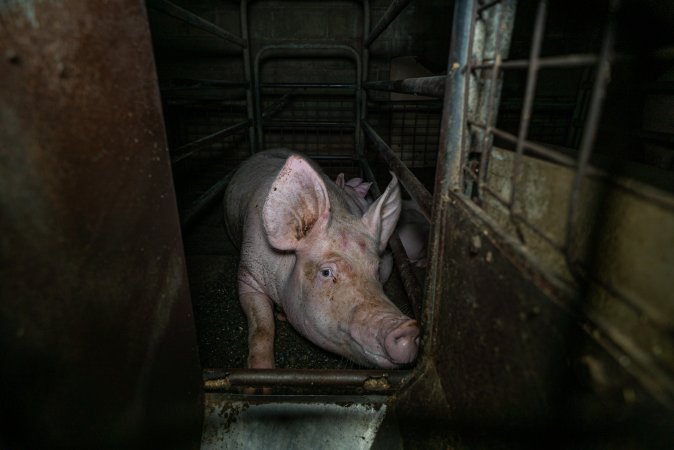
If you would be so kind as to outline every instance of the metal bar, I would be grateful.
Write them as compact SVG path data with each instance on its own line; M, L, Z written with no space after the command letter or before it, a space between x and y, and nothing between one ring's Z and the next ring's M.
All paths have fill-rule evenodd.
M498 101L501 87L498 83L500 72L499 68L502 61L501 46L502 35L507 31L504 28L506 21L506 11L504 11L506 4L501 4L498 11L499 17L496 29L491 33L495 35L494 41L495 69L491 71L489 79L489 92L485 109L485 123L490 125L495 123L498 109ZM482 187L486 180L488 169L488 165L493 143L493 135L485 131L479 143L480 153L480 160L478 186L478 196L481 196ZM484 89L487 89L486 82Z
M288 102L291 96L296 93L296 89L293 90L283 95L282 97L263 112L262 117L265 118L270 117L274 115L284 107Z
M516 146L516 152L513 164L513 169L511 175L511 188L510 199L508 208L512 216L514 202L516 201L517 181L519 179L524 151L524 141L527 139L537 80L539 64L539 57L544 33L547 7L547 0L541 0L538 5L535 22L529 58L531 62L528 69L524 101L517 139Z
M395 391L407 379L413 374L411 370L402 370L389 371L381 370L327 370L305 369L205 369L203 376L205 392L223 391L236 387L323 387L330 386L357 387L369 392Z
M409 4L411 0L393 0L384 14L373 28L367 38L364 44L364 48L368 48L372 43L398 16L403 9Z
M524 139L522 142L523 147L560 164L570 167L574 167L576 163L574 159L565 155L557 150ZM505 140L516 144L518 140L517 136L494 127L489 127L482 123L479 123L469 118L468 125L486 130Z
M416 177L395 154L391 149L376 132L368 122L363 122L363 129L365 134L373 145L377 148L381 156L387 163L389 167L396 175L414 201L419 205L424 216L430 221L433 197L423 185Z
M576 219L577 206L580 198L580 192L583 181L588 171L589 161L598 126L607 86L610 80L610 72L613 55L613 29L612 16L608 17L598 61L597 72L590 100L588 115L586 120L579 153L576 173L570 195L566 226L566 240L565 244L566 250L565 255L567 264L574 275L579 275L575 268L575 261L576 257L573 253L576 236L574 230L574 223Z
M482 13L482 12L502 2L504 0L494 0L489 2L478 7L477 10L478 18Z
M363 86L366 83L369 77L369 48L363 45L361 49L362 61L362 71L361 82ZM363 37L368 36L370 29L370 7L369 0L362 0L363 12ZM360 120L367 120L368 114L368 99L367 101L368 94L366 90L361 91L361 102L358 106L361 112L360 116ZM365 144L365 140L362 136L357 140L358 144L355 149L356 158L365 158L365 152L366 148ZM362 133L362 128L358 127L357 132Z
M468 82L470 75L470 70L465 70L470 62L470 50L472 46L473 29L475 25L473 19L477 3L475 0L457 1L455 5L448 70L447 84L445 90L443 113L441 121L441 129L436 178L436 194L442 190L441 184L445 184L448 189L458 192L461 188L463 148L466 138L466 116L468 96Z
M302 129L306 128L311 129L317 128L324 129L328 128L333 129L353 129L355 126L355 122L339 122L317 121L307 121L290 120L286 121L267 121L263 124L265 128L287 128Z
M256 149L255 130L255 124L257 119L254 108L255 106L252 88L253 84L251 69L251 50L249 46L245 46L242 50L244 74L244 78L247 84L246 93L246 108L247 118L249 122L248 134L249 146L249 151L251 155L255 153ZM240 5L240 24L242 37L247 41L249 40L248 17L248 0L241 0Z
M415 319L421 320L422 314L422 298L423 300L422 290L414 274L408 259L404 248L396 232L394 232L389 242L394 258L394 262L403 283L403 286L410 302ZM376 181L373 173L366 159L362 158L359 161L362 171L366 179L372 182L370 190L374 196L378 197L382 194Z
M594 54L571 54L567 55L540 58L538 61L539 68L561 68L578 67L592 65L597 63L597 56ZM515 60L505 61L500 64L501 69L527 69L530 63L528 59L524 60ZM473 65L471 70L490 69L495 66L495 60Z
M356 85L352 83L261 83L262 88L304 88L311 89L315 88L320 89L320 88L331 89L355 89Z
M370 81L365 84L366 89L404 93L416 95L421 95L438 97L442 97L444 94L447 76L437 76L410 78L401 80L383 81Z
M229 42L237 45L241 47L247 47L247 41L225 30L189 11L182 8L167 0L148 0L147 4L151 8L163 12L181 20L193 26L215 35Z
M196 200L186 211L181 220L181 226L183 235L207 212L216 204L221 201L228 183L233 175L235 171L233 170L224 176L221 180L217 182Z
M346 53L354 60L356 67L356 89L355 93L356 111L355 131L356 137L356 147L358 147L358 143L360 131L360 124L359 120L360 110L359 104L361 99L362 79L362 65L360 56L356 50L351 47L345 45L313 44L280 44L278 45L270 45L260 48L255 57L253 68L253 76L255 88L254 96L255 98L255 119L257 148L264 148L264 144L263 119L261 111L262 95L262 87L260 70L262 60L275 57L286 56L300 56L306 52L306 56L311 57L313 56L311 52L319 52L332 51ZM326 53L318 53L325 58Z
M184 145L178 148L177 151L183 153L170 162L174 165L185 159L190 157L200 149L224 137L234 134L239 131L246 129L251 123L247 120L231 126L230 126L211 134Z
M196 88L211 87L236 88L244 88L250 85L245 82L240 82L224 80L204 79L176 78L171 80L164 86L159 88L163 90Z

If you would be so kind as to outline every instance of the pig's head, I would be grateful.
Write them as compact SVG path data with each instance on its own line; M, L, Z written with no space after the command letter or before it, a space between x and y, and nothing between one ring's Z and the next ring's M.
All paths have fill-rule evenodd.
M363 365L393 368L412 362L417 356L419 330L415 321L402 314L386 296L378 279L379 254L383 252L396 225L401 209L400 191L397 180L393 178L383 195L367 208L362 217L349 213L337 189L330 195L324 178L305 160L296 156L290 156L273 183L264 204L262 213L265 232L271 246L280 251L293 252L296 256L294 268L285 286L281 287L283 308L290 323L302 334L316 344Z

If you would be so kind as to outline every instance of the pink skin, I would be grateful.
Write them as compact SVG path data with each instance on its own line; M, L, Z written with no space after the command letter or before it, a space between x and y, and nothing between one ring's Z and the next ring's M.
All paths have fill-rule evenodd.
M239 293L241 304L249 322L249 368L270 368L274 366L273 344L274 328L273 304L279 305L292 325L302 334L316 344L365 366L392 368L415 361L417 353L419 330L415 321L402 314L385 295L377 275L380 254L384 249L400 215L400 192L395 176L383 195L365 210L326 177L312 161L284 150L258 153L243 164L231 180L225 195L227 228L234 241L240 244Z
M421 268L426 267L427 263L427 257L426 250L430 225L415 202L411 200L402 200L400 219L397 225L396 230L411 264ZM373 202L367 196L371 183L363 182L362 178L353 178L346 181L343 173L339 173L335 184L343 189L345 194L352 198L361 210L365 211ZM380 280L386 283L391 273L393 265L392 255L387 252L382 257L380 265Z

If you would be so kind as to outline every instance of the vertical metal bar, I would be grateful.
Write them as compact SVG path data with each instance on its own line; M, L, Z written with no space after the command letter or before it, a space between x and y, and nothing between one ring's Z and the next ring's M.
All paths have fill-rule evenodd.
M248 130L249 150L252 155L256 150L255 143L255 129L257 117L254 112L253 85L253 81L251 77L251 54L250 45L246 45L242 50L245 80L247 85L246 90L246 107L247 117L250 124ZM241 0L240 7L240 17L242 38L249 43L248 18L248 0Z
M614 39L613 26L613 15L616 2L612 2L600 52L595 81L590 101L589 109L582 137L576 172L570 196L566 227L566 262L572 273L576 274L574 247L576 243L576 236L574 232L574 225L581 188L586 174L595 139L607 86L610 80L610 70L613 57L613 43Z
M362 81L363 85L366 83L369 77L369 50L366 45L362 44L361 48L362 70ZM363 8L363 41L368 36L370 25L370 9L369 0L363 0L362 4ZM361 119L366 121L368 116L367 111L367 91L362 91L361 102L359 106L361 110ZM365 141L361 135L358 145L355 146L357 158L365 158ZM356 133L362 133L362 128L357 128Z
M501 45L502 29L505 23L504 3L493 7L498 8L498 21L494 18L493 22L497 25L492 33L495 34L495 41L493 50L494 54L494 66L491 70L489 81L489 86L484 88L489 90L486 105L486 112L485 122L487 126L479 143L480 153L480 163L478 183L478 196L482 198L482 187L486 179L487 166L491 150L491 145L493 141L493 136L488 128L495 124L496 110L496 99L499 95L500 91L500 84L497 82L500 74L500 66L502 58L501 51ZM496 11L492 13L496 16Z
M477 0L467 0L455 2L454 19L448 68L448 77L445 92L442 119L436 178L436 194L450 189L456 191L461 190L461 172L462 156L466 131L466 109L468 97L468 85L470 57L470 50L472 46L472 37L475 24L474 19Z
M443 105L440 139L438 153L428 254L429 265L427 269L423 311L424 333L422 340L425 344L421 364L434 354L434 342L432 337L437 335L437 321L440 304L443 299L439 297L440 288L448 281L445 265L446 257L446 240L448 236L448 217L451 199L449 193L461 189L461 169L462 153L466 124L465 108L467 99L467 79L470 75L468 68L474 23L472 19L475 15L478 0L455 1L448 67L448 76Z
M538 5L535 22L529 59L530 63L528 70L524 101L517 139L513 170L511 174L511 190L508 208L512 216L516 196L517 184L520 175L524 149L524 143L528 136L528 132L535 94L539 64L539 59L540 51L544 34L547 5L547 0L541 0Z

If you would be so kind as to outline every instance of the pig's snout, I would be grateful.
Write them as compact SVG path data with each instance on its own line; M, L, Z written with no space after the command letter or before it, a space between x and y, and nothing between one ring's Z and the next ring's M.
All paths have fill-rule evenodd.
M385 349L391 361L396 364L405 364L413 362L417 356L419 341L419 329L415 320L408 320L395 328L389 332L385 339Z

